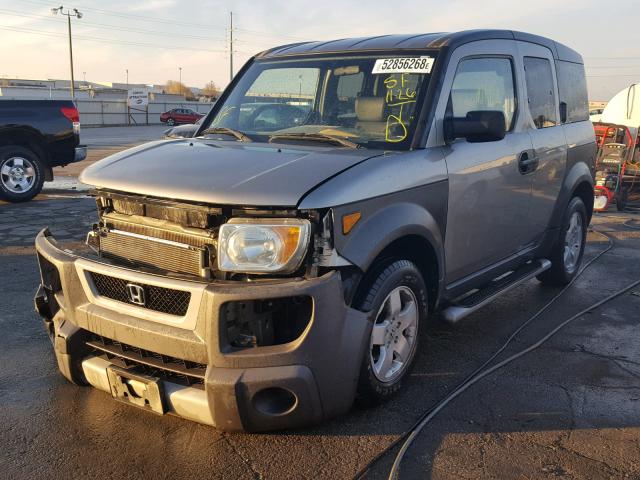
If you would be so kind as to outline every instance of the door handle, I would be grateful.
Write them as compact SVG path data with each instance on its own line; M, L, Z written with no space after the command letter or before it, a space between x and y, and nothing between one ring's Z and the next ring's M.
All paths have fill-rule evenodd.
M521 174L527 174L532 172L536 170L538 166L539 162L538 158L535 154L535 150L526 150L521 152L518 158L518 167Z

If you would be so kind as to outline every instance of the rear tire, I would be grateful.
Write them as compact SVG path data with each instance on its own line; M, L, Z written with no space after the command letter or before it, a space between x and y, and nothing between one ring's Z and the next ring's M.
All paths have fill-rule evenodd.
M41 190L44 182L45 174L45 167L41 159L31 150L25 147L16 145L10 145L8 146L0 147L0 199L15 203L24 202L28 201L35 197Z
M374 268L364 281L364 287L356 299L355 308L371 313L373 320L372 334L366 339L365 350L361 367L356 401L361 405L368 406L379 404L401 388L403 382L412 366L418 344L419 324L424 325L427 319L428 311L427 288L420 272L414 264L407 260L386 261Z
M583 201L578 197L573 197L566 208L558 237L549 255L552 264L551 268L536 277L544 284L563 286L571 282L578 272L581 265L586 242L587 226L587 213Z

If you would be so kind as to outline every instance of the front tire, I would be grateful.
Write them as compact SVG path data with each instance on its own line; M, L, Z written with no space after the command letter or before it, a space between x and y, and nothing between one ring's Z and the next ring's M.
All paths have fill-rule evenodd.
M358 384L357 402L366 406L378 404L400 389L403 381L410 370L416 353L418 342L419 325L426 322L428 311L427 288L420 272L414 264L406 259L386 262L375 268L365 281L363 290L356 301L356 308L371 313L373 317L372 331L365 348Z
M168 126L174 126L175 124L175 120L173 118L169 118L166 123L167 123Z
M586 242L587 226L587 213L583 201L578 197L573 197L566 208L558 238L551 251L550 258L552 267L536 277L544 284L563 286L571 282L578 272L581 265Z
M45 168L39 157L31 150L25 147L14 145L0 147L0 198L13 203L24 202L28 201L35 197L41 191L44 181Z

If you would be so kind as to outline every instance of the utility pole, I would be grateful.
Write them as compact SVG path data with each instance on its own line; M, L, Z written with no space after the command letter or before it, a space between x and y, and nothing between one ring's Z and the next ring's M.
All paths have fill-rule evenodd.
M182 81L182 67L178 67L179 69L179 91L181 95L183 94Z
M68 9L65 13L62 5L59 7L51 9L52 14L55 15L59 13L63 15L67 16L68 22L68 35L69 47L70 65L71 81L70 88L71 96L72 100L75 100L74 75L73 59L72 40L71 17L76 17L77 19L81 19L83 15L75 7L72 11Z
M234 13L230 12L230 81L234 80L233 79L234 74L233 69L233 51L234 53L233 46L233 14Z
M126 82L127 90L129 90L129 73L128 69L125 69L126 75Z

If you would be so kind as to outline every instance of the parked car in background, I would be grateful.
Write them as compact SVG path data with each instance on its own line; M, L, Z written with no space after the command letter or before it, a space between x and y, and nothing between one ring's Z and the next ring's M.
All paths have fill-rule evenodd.
M86 239L91 248L85 253L60 245L46 228L35 238L42 283L34 301L52 339L59 369L71 382L91 385L123 401L157 413L171 413L226 430L270 430L301 426L347 412L355 400L368 405L384 401L401 388L436 310L449 322L457 322L534 276L545 284L566 285L579 273L593 208L595 137L589 114L583 57L568 47L543 37L513 31L476 30L449 34L397 35L303 43L273 48L250 59L207 116L194 138L153 143L110 156L85 169L79 180L96 188L97 219ZM540 293L527 289L512 300L534 308ZM434 353L423 350L423 363Z
M53 180L53 167L60 166L83 160L86 156L87 148L80 145L80 122L79 113L73 102L52 100L0 100L0 199L12 202L21 202L30 200L40 192L44 182Z
M175 126L164 131L162 138L164 139L189 138L193 136L196 132L201 124L204 117L201 117L197 122L193 123Z
M170 126L181 124L190 124L194 123L198 120L204 116L204 115L187 108L176 108L162 113L160 116L160 121Z

